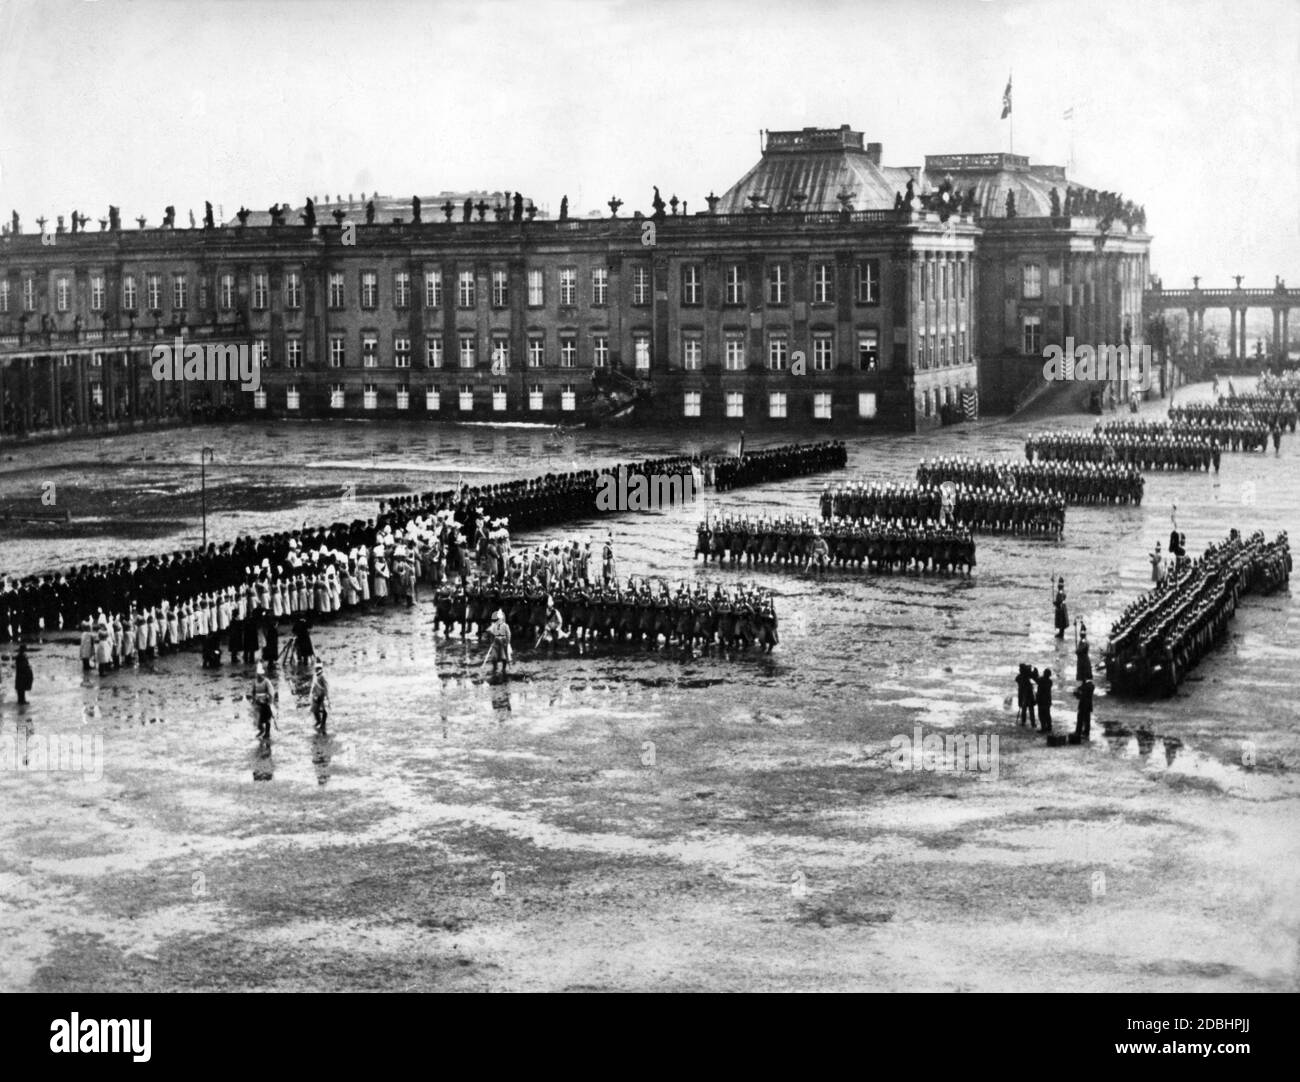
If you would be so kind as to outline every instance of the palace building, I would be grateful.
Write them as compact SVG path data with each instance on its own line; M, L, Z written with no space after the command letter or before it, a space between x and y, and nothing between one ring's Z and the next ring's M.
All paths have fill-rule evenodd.
M318 203L310 226L300 207L206 228L102 228L97 232L12 232L0 237L0 436L219 413L269 418L327 417L575 423L609 413L599 387L630 387L633 420L726 428L800 425L915 431L955 418L977 398L985 411L1010 409L1041 377L1044 346L1065 338L1137 346L1150 239L1131 205L1071 183L1061 171L1006 154L928 156L923 167L882 166L882 147L847 127L767 133L760 161L730 188L691 213L674 199L626 217L612 199L608 218L543 218L503 193L423 197L419 222L409 201L381 200L369 223L363 201ZM149 361L154 345L175 342L261 348L260 386L154 380Z

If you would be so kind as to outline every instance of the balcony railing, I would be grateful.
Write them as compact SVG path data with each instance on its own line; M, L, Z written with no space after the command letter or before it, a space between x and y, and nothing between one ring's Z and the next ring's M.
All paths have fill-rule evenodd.
M292 241L329 245L340 243L341 228L333 223L319 223L312 228L301 225L169 229L153 228L54 234L54 244L45 245L39 233L9 234L0 239L0 258L15 252L42 251L51 255L67 249L89 251L106 248L129 251L173 247L225 246L230 244L271 245ZM368 241L457 238L511 240L569 235L607 236L654 219L629 214L615 218L542 219L530 221L496 220L426 220L419 223L399 222L365 224L349 218ZM787 228L794 226L888 225L939 222L936 214L923 211L901 211L890 208L848 211L754 210L732 213L697 212L687 215L668 215L655 223L658 231L692 233L718 228ZM974 226L973 217L956 216L953 221Z
M107 347L167 341L179 336L189 340L214 340L237 339L241 341L251 341L251 334L235 323L215 324L210 323L180 326L138 326L126 329L66 330L42 331L38 329L17 333L0 333L0 350L21 350L25 352L38 352L44 349L67 349L71 347Z

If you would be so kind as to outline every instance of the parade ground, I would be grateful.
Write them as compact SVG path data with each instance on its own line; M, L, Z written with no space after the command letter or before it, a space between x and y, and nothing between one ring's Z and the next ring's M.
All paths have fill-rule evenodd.
M308 671L285 665L275 675L281 703L269 756L259 749L249 709L253 665L201 669L198 651L168 655L137 670L82 673L75 634L53 632L27 649L36 678L26 707L14 702L13 644L0 648L0 733L13 745L72 735L103 751L98 771L0 768L0 990L643 990L1294 991L1300 988L1300 717L1295 698L1300 616L1293 589L1241 602L1226 640L1167 698L1117 700L1100 676L1090 744L1054 747L1016 721L1014 676L1021 661L1055 670L1057 731L1074 728L1074 640L1054 638L1051 584L1061 575L1099 658L1112 620L1152 583L1149 554L1176 521L1194 557L1233 528L1273 536L1300 523L1300 435L1284 435L1280 453L1224 453L1220 472L1148 472L1142 505L1069 507L1062 540L980 535L973 575L720 569L693 559L698 521L729 512L816 515L824 483L913 480L920 459L955 454L1023 460L1025 436L1041 427L1092 429L1095 417L1075 415L956 426L925 435L848 437L848 469L719 493L654 511L611 514L513 541L612 534L619 574L761 585L775 593L782 642L769 654L751 650L692 657L631 646L518 648L509 680L488 680L482 643L434 634L432 594L413 607L377 607L312 630L333 686L329 736L316 736L306 706ZM38 501L50 484L70 524L3 527L4 572L21 575L198 545L201 535L200 448L215 449L204 480L209 540L375 516L380 497L672 454L733 450L737 434L673 430L283 423L217 426L0 449L0 501ZM931 733L991 738L978 769L938 770L896 752ZM747 434L747 449L831 434ZM1210 399L1208 384L1178 390L1179 403ZM1143 417L1162 418L1169 401L1146 403Z

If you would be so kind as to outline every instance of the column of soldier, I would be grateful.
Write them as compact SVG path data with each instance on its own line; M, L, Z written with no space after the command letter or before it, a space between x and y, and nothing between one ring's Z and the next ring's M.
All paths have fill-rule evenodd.
M1026 440L1025 452L1028 462L1073 461L1128 464L1146 470L1208 470L1217 462L1218 450L1209 439L1166 435L1145 437L1082 432L1071 430L1030 434Z
M1287 583L1293 564L1285 531L1269 543L1261 530L1244 540L1235 528L1223 543L1209 546L1201 559L1192 561L1164 576L1162 567L1152 564L1156 587L1132 602L1112 627L1105 657L1108 681L1116 691L1138 692L1157 687L1168 694L1222 637L1240 599L1248 593L1267 594Z
M438 623L448 635L457 624L463 636L471 623L482 635L486 622L499 616L516 631L538 631L537 643L596 638L646 639L691 645L757 645L770 649L777 641L775 609L770 595L758 589L715 590L711 598L704 587L678 583L675 593L661 580L657 596L644 580L638 588L631 578L625 592L613 570L612 541L606 541L599 584L589 576L590 546L577 547L571 542L547 541L528 558L489 551L481 582L438 600ZM421 509L470 515L484 513L483 503L492 515L507 511L531 525L545 525L592 512L601 478L609 471L585 471L550 479L551 485L520 482L478 490L470 501L457 489L394 501L390 513L399 517ZM707 469L717 486L724 489L773 481L839 467L848 459L842 440L779 447L708 460L682 457L639 464L642 472L662 474Z
M1296 400L1300 398L1300 370L1291 370L1280 374L1262 373L1257 381L1253 394L1242 398L1268 398L1285 401L1293 432L1296 419ZM1231 393L1226 400L1231 402L1235 395Z
M816 443L788 445L748 452L741 458L726 456L706 460L698 456L678 456L598 470L586 470L472 488L461 488L397 498L389 502L390 516L449 509L472 530L479 516L510 519L519 530L546 527L595 514L603 477L622 468L649 476L689 476L711 471L717 490L771 482L842 467L847 460L847 450L842 441L825 441Z
M718 491L797 476L801 476L843 468L847 463L847 448L843 441L827 441L806 445L794 445L744 453L743 456L724 456L712 460L714 484Z
M413 517L447 511L462 525L470 544L477 544L481 524L488 520L502 520L513 524L517 531L555 526L574 519L594 516L600 512L597 502L602 476L622 470L643 476L692 478L705 465L698 456L676 456L634 463L625 463L601 470L583 470L471 487L462 484L452 489L393 498L386 503L387 517L394 525L403 525Z
M936 482L920 480L928 465L922 460L916 483L876 482L841 485L832 491L828 485L819 498L822 522L880 523L914 527L932 519L973 532L1059 538L1064 528L1066 501L1055 493L1006 489L994 484L974 484L945 477Z
M1167 413L1171 421L1209 426L1211 436L1218 439L1221 446L1235 451L1241 448L1241 429L1248 425L1263 426L1271 435L1274 424L1280 429L1295 433L1297 421L1297 408L1290 396L1264 395L1256 394L1244 399L1221 397L1218 404L1194 404L1170 408Z
M820 524L807 515L785 517L729 515L699 524L695 557L703 556L706 567L712 558L718 567L775 568L824 571L832 567L872 571L952 572L962 570L968 576L976 563L975 545L968 528L932 520L910 522L878 520L863 524L843 520Z
M1267 450L1270 436L1274 437L1275 448L1280 446L1281 428L1251 418L1239 416L1236 420L1222 419L1213 423L1203 420L1172 419L1168 421L1142 420L1120 420L1098 423L1094 431L1109 438L1131 437L1141 441L1167 437L1172 440L1189 439L1206 442L1211 446L1211 458L1225 450L1250 452Z
M274 661L278 655L277 623L295 618L295 639L306 632L306 616L329 620L345 609L393 598L414 604L419 581L439 588L455 575L463 581L473 572L472 549L486 549L495 531L508 530L509 517L498 512L512 509L525 529L597 513L594 497L600 473L583 472L400 498L376 519L264 535L191 550L84 565L19 580L5 575L0 593L0 640L27 639L80 626L83 667L107 670L201 643L205 665L219 663L223 641L234 659ZM771 449L735 483L754 483L808 471L811 465L842 453L843 445L813 444ZM623 465L626 471L660 475L699 468L699 459L680 457Z
M754 586L724 590L719 584L710 595L706 584L668 583L662 579L632 576L622 585L615 571L611 543L607 540L599 579L589 575L588 560L565 561L564 546L543 545L550 552L538 573L515 564L508 570L489 573L436 594L435 625L448 637L457 626L463 639L471 630L481 639L499 620L534 647L568 641L576 647L595 641L633 642L653 646L675 644L690 650L714 646L770 649L779 642L774 602L770 593Z
M1240 410L1259 422L1271 426L1284 427L1294 434L1297 426L1297 408L1296 401L1300 396L1300 379L1296 379L1296 373L1287 373L1279 377L1265 375L1260 378L1254 392L1242 394L1234 392L1226 396L1220 395L1218 400L1221 407Z
M1145 483L1141 473L1135 466L1112 463L1057 461L1026 463L988 459L973 459L967 456L943 456L931 461L923 460L917 470L917 482L922 485L933 486L949 482L972 489L1004 490L1010 494L1023 492L1041 498L1058 499L1069 505L1118 504L1141 504Z

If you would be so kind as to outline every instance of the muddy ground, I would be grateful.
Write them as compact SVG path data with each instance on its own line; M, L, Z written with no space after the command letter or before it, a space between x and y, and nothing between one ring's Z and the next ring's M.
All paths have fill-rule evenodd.
M372 610L316 629L334 684L330 737L312 735L304 672L278 673L281 707L271 749L258 748L244 699L253 674L243 664L202 671L195 654L172 655L140 670L85 676L62 635L30 648L38 682L28 708L14 704L9 647L1 650L0 734L29 751L50 735L103 739L102 774L0 769L0 989L293 989L1294 990L1299 986L1300 751L1294 695L1300 616L1291 593L1246 601L1225 644L1169 700L1119 701L1100 692L1090 746L1053 748L1017 724L1007 701L1019 660L1058 669L1057 728L1073 724L1073 650L1053 640L1048 581L1062 573L1095 638L1150 579L1146 554L1169 530L1172 504L1195 552L1236 526L1300 533L1300 436L1285 437L1281 455L1225 455L1221 475L1150 474L1142 508L1071 508L1062 542L981 537L974 577L745 572L777 593L786 637L773 655L681 656L630 647L521 651L510 681L485 680L480 644L435 636L430 605ZM198 541L198 447L218 448L207 478L210 538L370 514L379 495L654 454L681 444L680 433L299 425L237 426L0 451L0 500L31 498L51 479L75 522L0 535L5 568L23 573L123 552L165 551ZM822 476L705 497L690 507L583 523L560 533L615 534L621 572L732 583L741 575L693 563L694 524L707 509L814 510ZM1027 425L1009 422L915 437L853 439L847 477L906 479L924 454L1020 454ZM998 737L996 770L949 773L894 769L890 749L916 731Z

